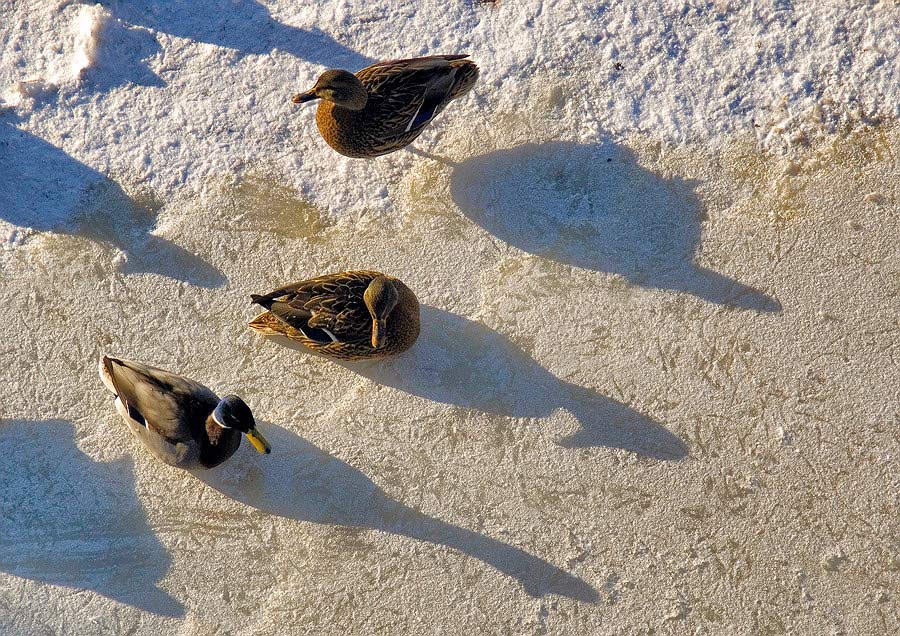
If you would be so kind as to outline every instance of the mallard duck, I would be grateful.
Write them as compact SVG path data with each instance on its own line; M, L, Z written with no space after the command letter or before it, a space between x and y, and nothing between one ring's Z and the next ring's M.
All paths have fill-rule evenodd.
M322 74L312 89L293 96L292 101L298 104L321 98L316 115L317 126L325 141L340 154L356 158L375 157L398 150L411 143L449 102L467 93L477 81L479 69L466 55L442 55L426 57L378 62L353 74L349 71L333 69Z
M131 431L152 454L166 463L181 468L211 468L231 457L239 447L243 432L259 453L271 453L271 448L263 435L256 429L254 418L249 408L238 396L230 395L220 399L208 388L194 381L154 367L127 360L102 356L99 367L100 377L107 388L116 395L115 406Z
M419 304L413 292L399 280L376 271L348 271L319 277L287 285L264 295L251 295L252 302L268 310L250 321L249 326L263 334L285 336L327 356L348 360L381 358L401 353L414 345L420 331Z

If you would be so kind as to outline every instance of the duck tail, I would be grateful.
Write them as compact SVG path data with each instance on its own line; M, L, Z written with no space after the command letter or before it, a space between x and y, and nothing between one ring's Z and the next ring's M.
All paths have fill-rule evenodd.
M450 91L450 99L455 99L464 95L472 89L476 82L479 75L479 68L475 63L467 59L458 59L451 62L451 66L456 67L456 72L453 85Z
M252 304L257 304L269 310L273 301L273 300L270 296L251 294L250 297Z
M100 377L103 383L109 391L118 396L118 391L114 385L113 376L112 365L115 359L103 354L100 360L99 369L98 369Z

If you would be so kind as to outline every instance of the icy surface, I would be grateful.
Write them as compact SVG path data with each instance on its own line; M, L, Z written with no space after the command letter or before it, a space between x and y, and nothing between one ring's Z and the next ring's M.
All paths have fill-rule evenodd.
M894 2L354 2L0 2L0 368L0 634L344 634L897 633L900 629L900 440L900 318L898 64L900 9ZM410 151L360 163L331 153L315 132L312 112L288 101L326 66L359 67L374 59L458 51L470 52L484 72L473 93L447 110ZM250 332L248 294L314 274L361 266L401 276L423 300L423 335L408 354L385 363L337 364ZM176 370L247 400L274 448L271 456L259 456L247 444L224 466L195 476L157 463L130 437L95 371L102 351Z

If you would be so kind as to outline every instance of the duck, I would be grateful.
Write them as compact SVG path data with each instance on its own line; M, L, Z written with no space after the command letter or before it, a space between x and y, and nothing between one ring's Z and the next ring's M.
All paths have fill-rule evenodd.
M134 361L102 355L99 366L100 377L106 388L116 396L115 407L133 434L154 456L167 464L184 469L209 469L223 462L236 453L244 433L258 452L267 454L271 452L271 446L256 426L251 410L241 398L235 395L228 395L220 399L211 389L195 381L158 368Z
M319 99L316 117L317 126L326 143L339 153L352 158L373 158L399 150L411 143L450 102L468 93L478 79L479 67L465 54L431 56L378 62L355 73L340 69L330 69L321 74L312 89L292 96L292 103L300 104Z
M267 336L280 335L300 343L313 351L332 358L343 360L379 359L399 354L411 348L420 333L420 306L415 294L399 279L371 270L357 270L330 274L290 284L263 295L251 294L251 302L267 310L248 322L251 328Z

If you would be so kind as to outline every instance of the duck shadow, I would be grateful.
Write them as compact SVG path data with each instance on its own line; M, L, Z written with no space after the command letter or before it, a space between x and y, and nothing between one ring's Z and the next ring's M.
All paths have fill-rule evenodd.
M453 200L466 216L495 236L519 249L554 261L596 271L618 274L636 286L685 292L712 303L765 312L781 311L780 303L765 293L692 262L701 240L702 207L694 191L696 181L662 177L640 166L633 152L614 143L584 144L557 141L539 144L532 143L484 154L454 165L450 188Z
M318 28L304 29L286 25L272 18L267 8L262 4L253 0L211 0L192 2L159 2L155 0L134 1L102 0L102 4L117 18L128 24L140 26L179 37L235 50L240 54L267 54L277 49L315 64L333 67L338 63L346 68L355 69L372 64L373 60L342 44Z
M130 196L114 181L73 158L58 148L34 135L17 128L5 117L0 117L0 218L17 226L43 232L49 231L82 237L121 251L125 257L121 270L125 274L152 273L210 288L223 286L227 281L225 276L210 264L167 239L152 234L160 204L149 198L141 199Z
M376 383L433 401L510 418L545 418L561 408L567 410L579 421L580 429L557 442L564 448L606 447L622 449L658 460L681 460L688 455L687 446L680 438L652 419L617 401L593 390L557 378L506 337L482 324L424 304L421 308L422 331L414 347L400 356L382 361L334 362ZM309 352L307 348L281 337L274 337L281 346Z
M392 499L367 476L351 465L329 454L284 428L266 423L261 428L273 446L272 454L261 459L243 445L231 460L213 469L194 473L197 478L228 497L265 513L299 521L369 529L403 536L456 550L479 560L519 582L531 597L555 594L590 603L599 601L599 593L586 582L550 563L513 546L424 514Z
M184 606L154 584L164 577L171 563L171 558L150 527L135 492L132 460L124 459L103 463L93 461L78 449L74 441L74 426L69 422L58 420L37 421L7 420L0 423L0 480L7 493L0 500L0 570L13 575L54 585L90 590L116 601L164 616L179 617L184 615Z

